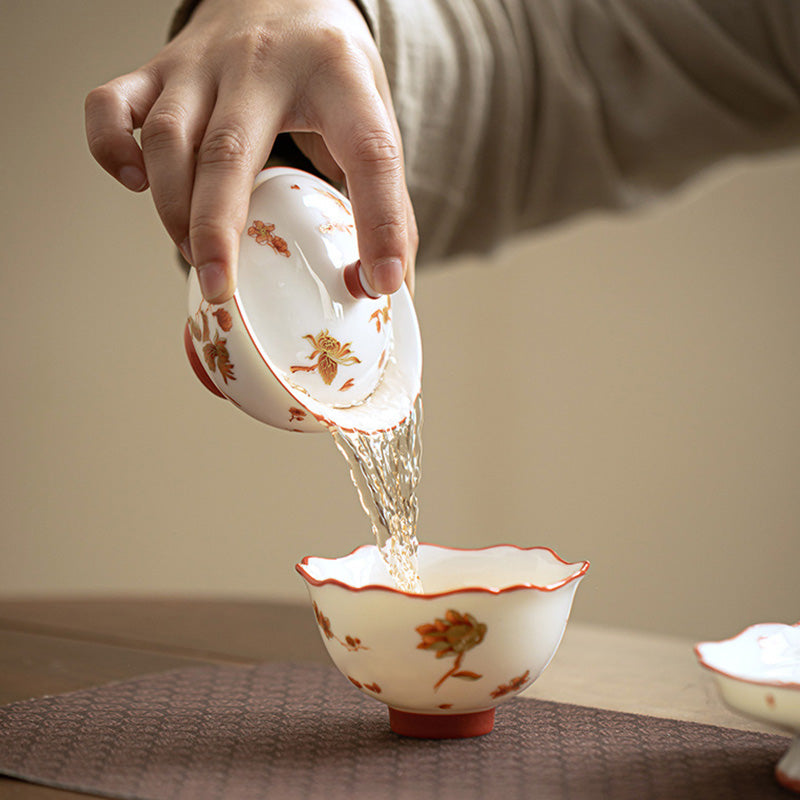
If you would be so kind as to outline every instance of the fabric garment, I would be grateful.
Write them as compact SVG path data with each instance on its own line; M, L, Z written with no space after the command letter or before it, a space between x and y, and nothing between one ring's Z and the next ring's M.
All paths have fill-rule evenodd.
M485 251L518 233L545 226L589 210L626 208L641 204L676 187L710 165L730 157L800 145L800 3L796 0L358 0L383 59L403 140L407 181L420 232L418 264L470 251ZM185 0L174 17L172 34L183 26L200 0Z

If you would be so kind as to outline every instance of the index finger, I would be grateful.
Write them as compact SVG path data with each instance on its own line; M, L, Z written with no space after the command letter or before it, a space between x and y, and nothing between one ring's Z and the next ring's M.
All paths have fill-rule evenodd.
M233 93L220 91L220 98L210 120L198 152L191 206L189 233L192 253L203 295L210 302L220 303L230 298L235 290L239 240L244 226L254 179L263 164L277 134L274 110L262 88L259 93L241 85Z

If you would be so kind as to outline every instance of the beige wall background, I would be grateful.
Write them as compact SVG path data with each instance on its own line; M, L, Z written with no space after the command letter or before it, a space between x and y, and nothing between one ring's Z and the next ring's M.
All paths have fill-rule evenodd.
M800 357L800 153L720 169L679 195L630 217L585 219L514 245L488 260L470 260L419 276L418 306L425 346L425 412L421 539L475 547L501 541L552 545L565 559L590 559L593 565L576 598L575 618L699 637L725 636L754 621L800 619ZM4 112L0 185L2 249L0 333L3 351L0 594L4 596L140 594L252 596L301 599L305 591L292 566L303 554L341 555L369 538L369 531L343 462L327 435L303 436L270 430L206 393L188 371L181 343L185 301L183 281L147 196L129 195L95 166L83 141L82 100L91 87L139 65L162 41L171 5L160 0L4 1L0 74Z

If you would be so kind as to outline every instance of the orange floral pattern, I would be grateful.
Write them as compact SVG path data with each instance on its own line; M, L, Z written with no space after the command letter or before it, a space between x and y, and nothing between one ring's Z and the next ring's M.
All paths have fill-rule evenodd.
M371 684L363 683L348 675L347 677L350 682L359 689L363 688L376 694L380 694L382 691L381 687L375 682Z
M521 690L529 682L530 671L526 670L524 674L511 679L508 684L502 684L490 693L491 697L495 699L505 695L511 692L515 692Z
M313 609L317 623L326 639L334 639L351 652L355 652L361 650L368 650L369 648L365 646L359 638L348 635L343 640L335 635L331 627L330 619L326 616L315 602L312 602Z
M309 360L317 359L316 363L308 366L295 365L290 368L292 373L301 372L318 372L323 381L327 385L331 385L338 372L338 365L347 366L360 363L360 359L352 354L350 342L342 344L325 329L316 336L308 335L303 336L313 345L313 352L308 356Z
M218 370L225 384L236 379L234 369L227 346L227 339L220 335L220 331L227 332L233 328L233 321L229 312L221 307L211 311L210 305L204 308L202 303L194 315L188 318L189 327L192 337L203 345L202 351L205 362L210 372L214 373ZM211 339L211 324L209 318L209 310L219 329L214 331L214 340Z
M289 422L296 421L301 421L305 419L306 415L306 410L296 407L290 407L289 410L290 417L289 418Z
M248 229L248 235L255 239L256 243L260 245L268 245L278 254L288 258L291 254L285 240L279 236L273 233L275 229L275 225L271 223L266 223L260 220L255 220Z
M333 231L337 231L345 233L353 233L355 229L354 223L346 223L338 221L327 220L327 221L319 226L319 230L323 235L332 233Z
M342 199L332 192L327 190L322 189L318 187L313 187L315 191L324 196L332 200L343 210L349 215L351 213L346 204L342 200Z
M342 384L342 385L339 389L339 391L346 391L352 388L354 384L354 382L352 378L350 378Z
M232 319L230 314L227 310L220 308L212 312L212 316L216 319L219 326L223 331L227 332L231 330L232 326Z
M434 685L435 691L450 677L476 681L484 676L471 671L460 669L463 658L466 652L480 644L484 639L487 629L486 624L478 622L473 615L450 609L445 614L444 619L438 618L432 623L426 623L415 628L422 641L417 645L418 649L430 650L435 653L436 658L455 657L455 664Z
M331 629L329 618L324 615L321 610L315 602L312 603L316 620L324 636L328 639L334 638L334 635Z
M369 319L370 321L375 320L378 334L380 333L382 328L382 324L387 324L390 320L391 298L387 296L387 301L384 307L373 312Z
M235 380L234 367L230 360L229 353L226 346L227 339L221 337L217 331L214 341L206 343L203 348L203 354L207 365L211 372L215 372L218 368L223 381L227 384L229 380Z

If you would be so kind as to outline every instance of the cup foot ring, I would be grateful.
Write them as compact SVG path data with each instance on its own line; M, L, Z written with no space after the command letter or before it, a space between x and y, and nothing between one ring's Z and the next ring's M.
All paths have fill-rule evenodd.
M456 714L428 714L403 711L389 707L390 726L393 732L399 735L413 738L438 739L468 738L487 734L491 732L494 726L495 709Z

